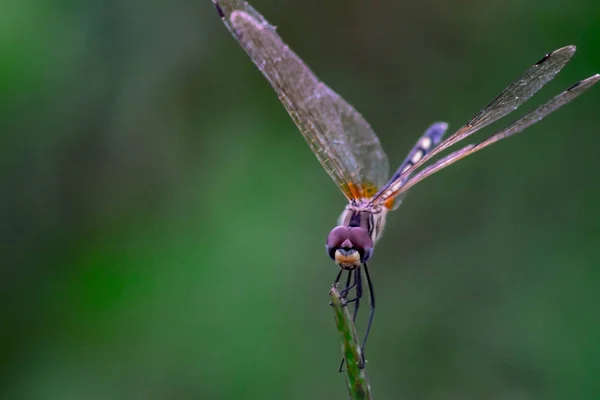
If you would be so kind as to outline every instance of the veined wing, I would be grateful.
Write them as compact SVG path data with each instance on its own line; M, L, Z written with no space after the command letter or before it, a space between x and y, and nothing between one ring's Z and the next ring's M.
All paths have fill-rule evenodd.
M224 23L271 85L321 164L349 200L372 196L387 180L389 171L388 160L378 138L364 118L349 104L336 93L318 79L296 54L283 42L273 27L260 14L243 0L212 0Z
M390 180L373 198L372 203L383 203L396 196L405 182L407 177L412 174L425 163L444 150L473 134L482 128L498 120L516 109L530 98L557 74L568 62L576 50L575 46L566 46L546 55L503 91L488 105L457 131L441 143L433 150L395 179Z
M538 122L545 117L571 101L595 84L600 80L600 74L595 75L577 83L565 91L556 96L548 102L544 104L507 127L497 132L487 139L475 145L471 144L439 160L435 163L425 168L394 192L392 196L400 195L427 177L465 157L478 151L496 142L518 133L530 126Z

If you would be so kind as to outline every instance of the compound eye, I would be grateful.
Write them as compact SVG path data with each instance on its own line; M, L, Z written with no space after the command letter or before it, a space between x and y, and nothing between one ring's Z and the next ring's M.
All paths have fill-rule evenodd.
M359 249L369 249L373 247L373 242L370 235L365 229L359 227L355 227L350 229L350 233L349 238L354 245Z
M373 248L373 242L371 236L364 228L358 227L354 227L338 226L331 231L326 240L326 249L329 257L340 263L340 259L348 260L353 251L360 254L360 261L365 262L370 258ZM339 253L336 257L336 253Z
M359 227L355 227L350 229L350 240L361 254L363 255L362 260L363 262L367 260L370 256L372 252L373 246L373 242L371 237L368 232L364 229Z
M341 244L348 240L349 233L349 229L344 226L338 226L331 231L328 236L326 242L326 248L327 252L332 259L335 260L335 251L343 245Z
M338 226L332 230L329 234L327 238L326 243L327 248L335 248L341 246L342 242L348 239L349 235L349 229L344 226Z

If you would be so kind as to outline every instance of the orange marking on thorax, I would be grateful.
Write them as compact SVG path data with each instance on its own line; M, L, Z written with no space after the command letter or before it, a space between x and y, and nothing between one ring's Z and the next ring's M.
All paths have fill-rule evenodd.
M378 190L376 186L369 182L363 182L362 184L348 183L348 187L355 199L360 199L369 198L373 197Z

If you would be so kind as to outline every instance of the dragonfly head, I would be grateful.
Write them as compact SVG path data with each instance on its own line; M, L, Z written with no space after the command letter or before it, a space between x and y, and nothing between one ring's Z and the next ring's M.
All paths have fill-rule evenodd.
M361 227L356 227L338 226L332 230L328 236L326 243L326 248L329 255L342 269L353 269L359 266L368 260L372 253L373 247L373 242L370 235L367 230Z

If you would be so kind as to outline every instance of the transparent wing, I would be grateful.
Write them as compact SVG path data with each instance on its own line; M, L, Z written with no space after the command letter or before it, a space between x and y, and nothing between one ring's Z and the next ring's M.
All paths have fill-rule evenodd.
M314 74L303 62L281 39L272 26L255 10L244 1L238 0L212 0L224 23L271 85L314 153L326 171L350 200L363 197L371 197L387 180L389 172L388 159L382 148L378 138L364 118L349 104L317 78Z
M571 58L576 50L575 46L566 46L546 55L503 91L488 105L457 131L395 179L390 180L373 198L372 203L381 203L393 198L398 191L406 181L406 177L412 174L425 163L445 149L464 139L515 110L537 92L561 70Z
M497 132L487 139L475 145L471 144L441 159L418 173L396 191L392 193L392 197L400 195L427 177L465 157L501 140L520 132L539 121L545 117L571 101L588 89L600 80L600 73L577 83L548 102L534 110L505 128Z

